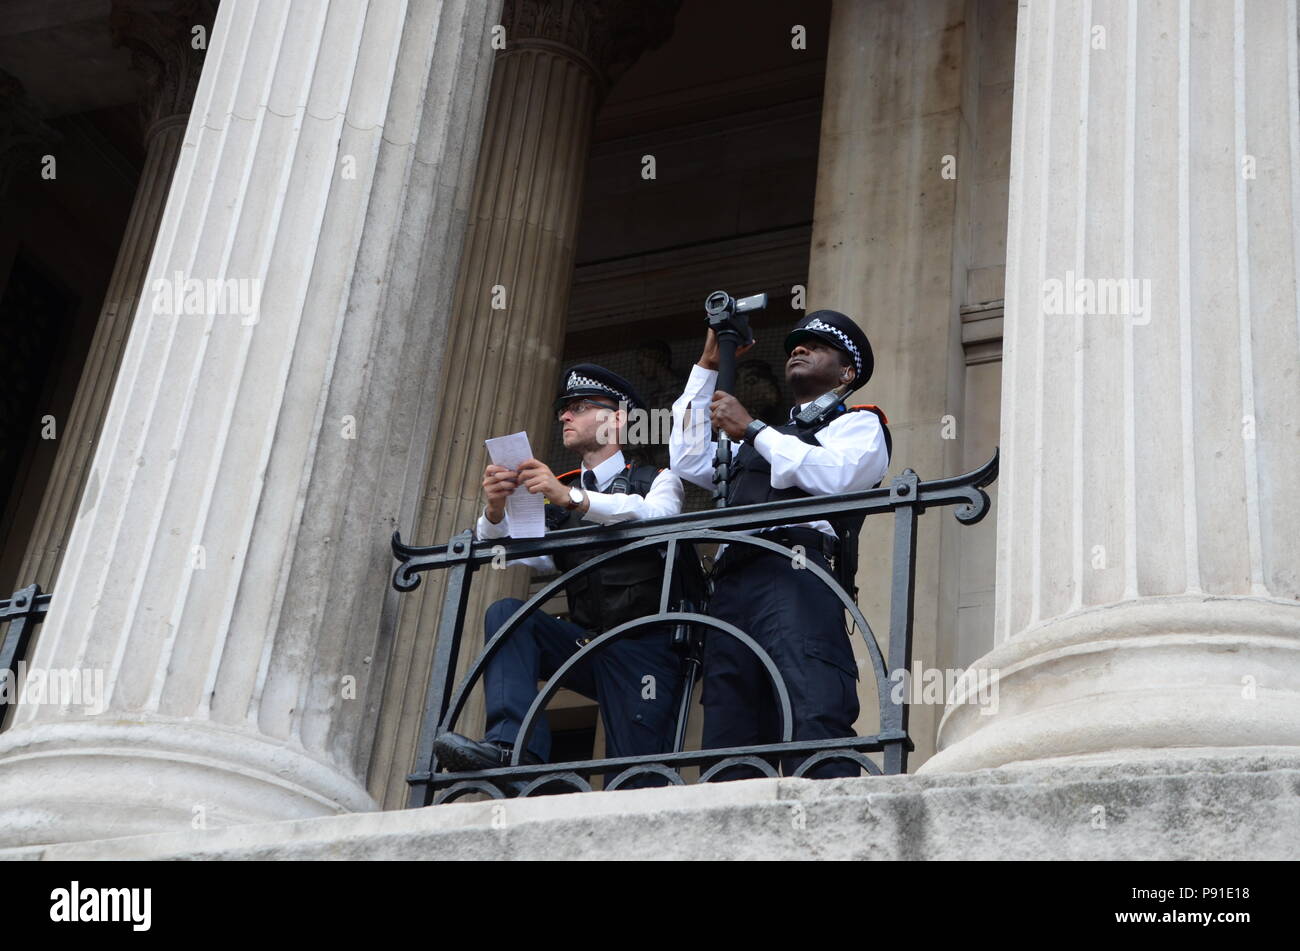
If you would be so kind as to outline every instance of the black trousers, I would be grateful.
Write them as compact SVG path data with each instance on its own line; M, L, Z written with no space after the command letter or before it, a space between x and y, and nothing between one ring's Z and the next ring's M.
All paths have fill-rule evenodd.
M791 700L794 740L855 736L852 726L858 715L857 670L845 624L843 606L830 589L805 568L795 566L788 556L765 552L728 571L725 552L708 613L746 632L770 655L784 679ZM744 644L724 632L711 630L706 634L702 698L704 710L703 748L720 748L780 742L780 713L772 683L760 661ZM854 763L833 760L814 767L808 775L817 778L860 775L860 768ZM805 757L784 757L780 766L786 775L792 774ZM827 569L827 562L820 552L809 550L805 560ZM729 778L747 778L753 772L737 769Z
M671 632L666 628L653 628L637 638L626 638L609 644L570 671L564 686L598 702L606 731L606 753L609 758L669 752L674 737L678 693L682 677L681 658L671 647ZM524 716L538 693L538 680L550 678L579 648L575 640L588 634L575 624L535 610L507 640L486 668L484 679L487 720L486 740L514 744ZM491 604L485 616L485 632L489 637L525 602L509 597ZM539 717L527 748L543 762L549 762L552 736L544 713ZM628 788L643 784L634 780Z

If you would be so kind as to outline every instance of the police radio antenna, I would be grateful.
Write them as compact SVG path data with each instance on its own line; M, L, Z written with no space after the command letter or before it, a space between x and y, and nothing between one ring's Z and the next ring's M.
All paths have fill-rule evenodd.
M735 355L738 348L753 341L749 326L749 314L765 308L767 304L767 293L760 293L737 299L721 289L709 295L705 303L708 326L716 333L719 349L719 372L716 388L733 395L736 367ZM732 458L731 441L725 432L720 432L714 462L714 507L725 507Z

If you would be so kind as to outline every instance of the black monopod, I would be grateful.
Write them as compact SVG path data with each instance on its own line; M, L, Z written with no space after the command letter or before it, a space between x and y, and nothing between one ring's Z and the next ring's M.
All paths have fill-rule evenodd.
M733 298L726 291L716 291L707 298L705 305L708 326L715 331L720 350L719 371L716 388L733 396L736 368L735 353L739 346L752 342L747 314L765 308L767 304L767 293L761 293L738 299ZM724 432L720 432L714 462L714 507L725 507L732 459L731 441Z

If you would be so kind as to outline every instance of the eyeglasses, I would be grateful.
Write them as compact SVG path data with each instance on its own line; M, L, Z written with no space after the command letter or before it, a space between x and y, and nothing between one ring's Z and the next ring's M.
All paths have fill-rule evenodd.
M607 404L595 402L591 400L582 399L580 400L575 400L559 410L556 414L557 421L563 421L563 417L568 413L575 417L585 414L588 410L593 408L610 410L614 410L617 408Z

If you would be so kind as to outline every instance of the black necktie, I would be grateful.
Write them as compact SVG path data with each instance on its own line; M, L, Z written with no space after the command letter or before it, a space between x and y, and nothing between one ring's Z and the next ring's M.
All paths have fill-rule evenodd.
M582 481L583 487L589 491L597 491L597 480L592 470L585 470L582 475Z

